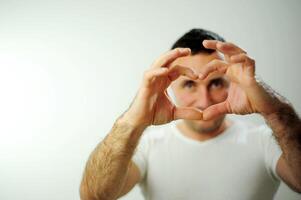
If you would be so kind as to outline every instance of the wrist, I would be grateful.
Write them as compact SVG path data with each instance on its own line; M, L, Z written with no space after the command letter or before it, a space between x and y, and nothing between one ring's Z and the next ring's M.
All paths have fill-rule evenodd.
M131 129L136 130L142 130L142 131L148 127L149 125L145 123L144 123L139 120L133 115L127 111L117 120L118 123L126 125L130 127Z
M283 101L285 100L269 86L261 80L258 78L256 78L251 87L247 88L246 90L249 95L250 100L253 107L254 112L259 114L263 116L264 118L268 118L278 114L279 110L281 110L287 106L287 102Z
M293 111L290 105L282 102L276 102L272 105L269 111L261 112L259 113L266 119L272 119L281 116L283 114L289 114L293 112Z

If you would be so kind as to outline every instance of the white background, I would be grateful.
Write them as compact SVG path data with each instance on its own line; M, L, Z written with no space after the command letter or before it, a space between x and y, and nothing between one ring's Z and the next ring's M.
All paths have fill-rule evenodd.
M206 28L216 32L245 49L257 61L257 74L275 89L291 101L300 114L301 109L300 80L301 68L299 59L301 42L300 37L301 1L296 0L244 1L145 1L134 0L130 1L27 1L2 1L0 6L0 200L38 200L79 199L78 190L82 172L88 156L99 140L107 134L116 118L128 107L137 90L143 72L157 56L169 49L173 42L185 32L194 27ZM291 192L284 186L275 199L301 199L298 195ZM140 191L136 188L125 199L141 199ZM261 118L254 116L249 119L260 122Z

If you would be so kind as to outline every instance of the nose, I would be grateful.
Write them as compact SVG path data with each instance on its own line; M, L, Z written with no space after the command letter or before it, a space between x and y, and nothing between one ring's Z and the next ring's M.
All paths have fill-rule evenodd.
M210 95L206 87L204 86L200 86L202 87L199 87L195 94L196 95L195 98L195 104L194 106L199 109L202 110L204 110L212 104L211 101Z

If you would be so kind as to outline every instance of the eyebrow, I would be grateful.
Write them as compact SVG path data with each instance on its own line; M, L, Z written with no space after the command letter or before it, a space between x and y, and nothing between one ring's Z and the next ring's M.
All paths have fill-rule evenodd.
M211 77L207 76L209 77L206 77L206 79L202 80L202 82L207 83L207 84L214 80L218 79L222 79L225 80L224 76L223 76L219 74L220 75L212 75ZM189 81L198 82L198 79L196 80L191 79L187 77L184 77L184 80L181 81L183 82Z

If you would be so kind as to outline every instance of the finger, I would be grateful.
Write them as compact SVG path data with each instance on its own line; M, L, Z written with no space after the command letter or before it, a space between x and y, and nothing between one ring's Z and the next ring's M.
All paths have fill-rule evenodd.
M191 51L189 48L177 48L167 52L161 56L160 56L158 60L155 61L152 67L154 68L167 67L168 67L170 63L171 63L178 58L181 57L190 55Z
M199 74L199 79L201 79L201 80L206 78L209 74L216 71L221 73L225 73L228 67L228 66L227 62L226 62L218 59L214 59L203 67Z
M228 113L229 108L228 110L227 103L225 102L224 102L210 106L203 111L203 120L209 120L213 119L217 117L225 114Z
M219 41L217 40L204 40L203 42L203 46L208 49L213 49L211 50L219 51L217 45ZM229 61L229 56L228 54L224 54L225 60L228 61Z
M217 46L218 51L222 52L224 54L233 55L243 53L247 53L244 50L232 43L226 42L219 42L218 41Z
M231 55L242 53L247 53L244 50L232 43L228 42L223 42L215 40L204 40L203 42L203 46L206 48L219 51L224 54L232 56Z
M218 40L204 40L202 43L204 47L208 49L217 50L217 46Z
M245 63L247 65L255 65L255 60L251 58L245 53L241 53L241 54L234 55L230 57L231 62L236 63Z
M189 107L175 107L174 110L173 116L173 120L183 119L192 120L201 120L203 115L201 111L195 108Z
M178 65L171 67L170 70L169 75L168 75L170 80L172 81L176 80L179 76L183 75L188 77L194 80L198 78L198 77L192 69L184 66Z
M158 69L153 69L149 70L144 73L144 81L149 84L155 77L159 77L164 76L168 74L169 70L168 68L156 68Z
M241 54L234 55L230 58L232 63L243 63L243 64L246 68L246 74L250 76L251 77L253 77L255 74L255 60L251 58L246 54L245 53L241 53Z

